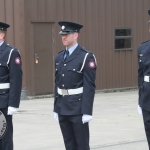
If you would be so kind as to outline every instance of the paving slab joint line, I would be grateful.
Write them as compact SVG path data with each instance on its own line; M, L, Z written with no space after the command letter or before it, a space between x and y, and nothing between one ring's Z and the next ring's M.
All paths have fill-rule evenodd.
M129 144L137 143L142 142L146 142L146 140L137 140L135 141L125 141L117 143L112 144L108 144L96 146L91 147L91 150L94 149L102 148L109 147L117 146Z

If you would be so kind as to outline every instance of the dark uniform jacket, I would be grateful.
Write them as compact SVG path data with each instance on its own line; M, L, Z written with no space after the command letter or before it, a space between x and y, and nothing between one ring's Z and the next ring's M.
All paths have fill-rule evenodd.
M55 60L55 93L54 112L55 112L62 115L72 115L85 114L92 115L93 103L95 92L95 87L96 67L96 61L94 55L90 52L86 50L78 45L77 47L72 54L68 57L66 61L64 61L64 54L65 50L62 51L57 54ZM64 89L76 89L81 87L83 87L83 93L72 95L67 95L63 96L58 94L57 88ZM88 53L87 57L85 59L85 55ZM85 60L85 64L84 65L84 60ZM81 70L82 67L82 72Z
M21 62L21 58L18 50L15 48L11 46L6 44L6 42L4 42L0 47L0 108L6 108L9 106L18 108L19 107L21 91L22 87L22 75ZM1 84L3 84L4 83L10 83L10 88L7 88L1 89Z
M139 95L139 103L140 107L146 110L150 111L150 41L149 41L142 43L138 48L138 62L139 66L138 71L138 79ZM144 80L145 76L147 76L146 81Z

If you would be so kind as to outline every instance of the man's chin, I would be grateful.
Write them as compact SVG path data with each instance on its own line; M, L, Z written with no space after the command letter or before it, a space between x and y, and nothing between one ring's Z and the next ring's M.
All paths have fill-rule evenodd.
M64 43L62 44L67 47L69 45Z

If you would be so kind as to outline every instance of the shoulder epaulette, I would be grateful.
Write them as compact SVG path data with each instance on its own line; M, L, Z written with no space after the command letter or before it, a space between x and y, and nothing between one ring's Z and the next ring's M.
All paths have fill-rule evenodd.
M146 41L141 43L142 44L149 42L150 40Z
M80 48L85 51L87 50L83 47Z
M14 48L14 47L8 44L7 43L7 47L11 48L10 49Z
M62 50L57 53L58 54L64 51L65 50Z
M87 50L83 47L80 48L87 53L93 53L91 51Z
M7 47L9 47L11 51L13 49L15 51L19 52L20 55L20 52L17 48L12 46L8 44L7 43Z
M86 53L90 51L87 50L83 47L81 47L81 50L85 51Z

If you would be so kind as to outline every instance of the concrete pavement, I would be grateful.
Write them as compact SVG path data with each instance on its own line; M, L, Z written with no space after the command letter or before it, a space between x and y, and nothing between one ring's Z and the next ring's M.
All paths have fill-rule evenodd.
M147 145L145 133L143 123L142 116L138 114L137 110L137 106L138 92L136 91L129 91L125 92L106 93L96 94L95 99L93 113L93 119L90 123L90 142L91 150L148 150L148 145ZM21 102L19 111L15 114L13 118L14 124L14 150L65 150L62 135L60 130L59 125L53 118L53 98L44 98L46 99L26 100L22 100Z

